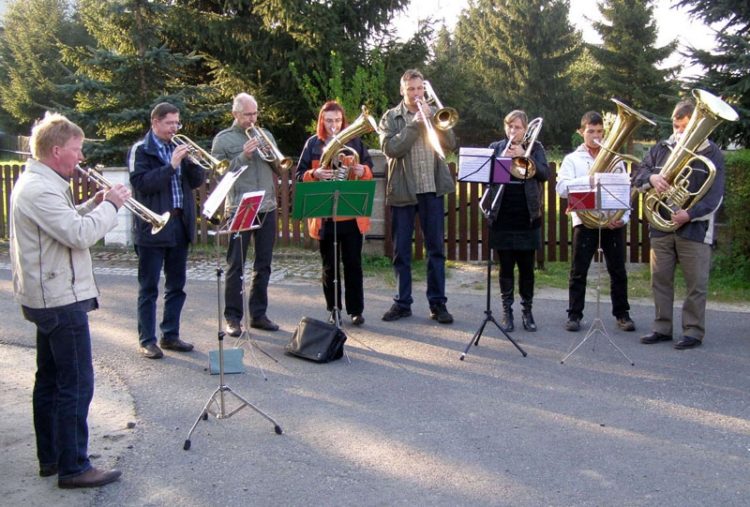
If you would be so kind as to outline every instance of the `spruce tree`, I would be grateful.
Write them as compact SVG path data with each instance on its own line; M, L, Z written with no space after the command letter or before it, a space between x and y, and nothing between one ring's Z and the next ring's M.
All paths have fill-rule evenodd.
M750 4L744 0L683 0L676 5L689 8L689 13L716 28L716 49L709 51L690 47L687 52L693 63L701 66L705 73L690 80L689 86L704 88L713 93L719 95L737 110L740 117L738 122L726 123L717 128L711 138L724 145L734 142L744 146L750 146Z

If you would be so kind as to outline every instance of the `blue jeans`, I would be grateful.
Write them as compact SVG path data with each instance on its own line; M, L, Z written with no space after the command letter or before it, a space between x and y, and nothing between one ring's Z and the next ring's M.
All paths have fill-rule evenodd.
M259 217L263 225L258 229L241 232L239 236L234 233L230 239L227 254L228 269L226 274L225 289L225 304L224 315L227 321L241 321L243 317L243 279L244 267L251 238L254 238L254 244L255 256L253 266L253 273L248 302L248 310L252 319L258 319L266 315L268 304L267 288L270 280L273 249L276 237L276 209L266 213L261 213Z
M411 266L412 252L412 239L416 215L418 214L427 252L427 284L426 295L430 306L446 303L445 290L444 216L444 200L442 196L438 197L435 193L417 194L418 204L399 207L391 206L392 238L394 249L393 265L399 293L394 297L394 302L403 308L409 308L413 302Z
M37 369L33 394L33 415L36 438L38 459L41 467L57 465L61 479L77 476L87 471L91 466L88 456L88 432L87 417L94 390L94 377L87 311L96 308L96 299L53 308L37 309L22 307L24 317L36 325Z
M156 343L156 309L158 294L160 274L163 266L165 277L164 311L160 327L163 341L173 341L180 338L180 315L186 299L184 288L186 281L186 269L189 241L184 227L178 227L177 242L176 246L168 247L135 246L138 257L138 275L139 289L137 306L138 318L138 332L140 345L145 346L151 343Z

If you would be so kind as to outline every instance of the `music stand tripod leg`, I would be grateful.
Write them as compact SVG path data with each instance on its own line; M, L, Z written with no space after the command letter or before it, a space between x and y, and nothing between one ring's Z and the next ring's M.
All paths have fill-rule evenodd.
M219 347L219 387L212 393L189 432L183 445L183 449L187 451L191 448L191 437L198 424L202 420L207 420L209 412L219 419L229 418L247 405L274 425L274 430L276 434L282 434L282 429L276 421L262 411L234 392L224 383L224 352L223 343L225 334L222 328L221 281L223 270L217 261L216 273L217 285L217 336ZM226 391L242 402L240 406L229 413L226 413L224 394ZM213 403L218 404L218 411L214 412L210 410ZM217 235L217 248L218 246L218 233ZM218 394L219 401L216 400Z
M463 361L472 345L478 346L479 340L488 322L492 322L503 334L521 353L523 357L528 356L526 352L500 325L492 315L491 302L491 288L492 278L491 274L492 268L492 250L490 249L487 262L486 307L484 311L485 316L482 323L479 328L474 334L459 359ZM491 228L492 221L488 217L488 223Z

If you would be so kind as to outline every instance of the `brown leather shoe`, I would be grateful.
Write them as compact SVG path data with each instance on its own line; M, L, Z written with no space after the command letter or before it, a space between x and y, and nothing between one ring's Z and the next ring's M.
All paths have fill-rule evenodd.
M174 340L161 340L160 343L161 348L180 352L189 352L193 350L193 345L178 338Z
M118 470L103 471L92 467L85 472L79 475L72 477L58 480L58 487L64 489L96 487L105 485L115 481L121 476L121 472Z

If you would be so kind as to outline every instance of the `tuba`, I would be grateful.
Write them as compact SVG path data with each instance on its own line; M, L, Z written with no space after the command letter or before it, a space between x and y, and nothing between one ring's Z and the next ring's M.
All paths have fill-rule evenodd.
M739 115L734 109L718 97L704 90L694 89L692 93L696 100L696 107L687 126L662 167L659 173L669 183L670 188L661 194L652 189L645 193L643 204L644 215L652 227L663 232L673 232L679 227L671 218L674 213L682 209L688 210L703 198L713 184L716 174L715 164L709 159L696 153L715 128L723 121L738 121ZM705 164L708 174L702 185L694 193L689 190L691 176L694 170L691 164L694 160Z
M157 214L131 197L124 202L123 207L131 211L138 218L152 225L151 234L157 234L166 225L171 215L168 211L161 215ZM76 165L75 169L99 187L105 190L109 190L114 186L101 173L93 169L83 169L80 165Z
M280 169L285 170L290 169L293 164L293 160L289 157L285 157L276 146L269 138L262 129L258 128L253 125L244 131L248 139L257 139L259 144L257 151L262 160Z
M324 168L331 167L334 171L334 180L344 180L348 179L349 171L349 166L359 164L359 156L355 150L345 144L352 139L377 130L378 128L374 119L369 113L367 107L362 105L362 112L358 118L346 128L332 137L322 152L319 167ZM351 158L353 154L354 162L346 161L346 158Z
M536 167L533 161L530 157L531 152L541 130L543 120L540 116L529 122L525 135L521 143L527 146L526 151L523 156L513 158L512 161L510 171L513 176L522 180L533 178L536 171ZM510 140L507 145L510 146Z
M638 158L625 154L619 153L620 149L643 123L647 123L653 126L655 123L627 105L615 99L611 99L617 106L617 117L605 141L600 144L601 149L589 171L590 176L600 173L606 173L613 172L618 164L624 161L639 162ZM603 227L611 221L619 220L624 214L626 210L619 210L613 213L604 211L577 211L578 216L586 227L591 228ZM631 200L635 195L637 191L633 190L631 194Z
M230 164L230 160L224 160L220 161L212 156L195 142L186 136L181 134L175 134L170 141L176 146L186 145L189 147L188 152L188 158L194 163L198 165L206 171L215 171L219 174L223 174L228 168Z

